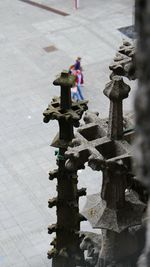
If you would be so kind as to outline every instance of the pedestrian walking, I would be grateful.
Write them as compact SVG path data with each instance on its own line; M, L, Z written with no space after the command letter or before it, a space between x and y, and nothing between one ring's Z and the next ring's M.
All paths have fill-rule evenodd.
M82 100L78 91L77 86L75 86L71 88L71 96L72 100L77 101L81 101Z
M84 100L84 98L82 92L81 86L82 86L84 82L82 70L81 63L80 63L81 61L81 57L78 57L76 60L75 64L70 66L69 69L69 73L75 76L76 78L75 88L74 86L71 90L71 95L72 99L76 100L77 101Z
M83 76L81 72L82 71L78 69L76 72L76 83L78 92L81 99L82 100L84 100L83 93L82 95L81 85L83 85Z
M77 57L75 64L74 63L75 70L81 70L81 57Z
M69 68L69 73L76 76L76 72L74 64L73 66L72 64Z

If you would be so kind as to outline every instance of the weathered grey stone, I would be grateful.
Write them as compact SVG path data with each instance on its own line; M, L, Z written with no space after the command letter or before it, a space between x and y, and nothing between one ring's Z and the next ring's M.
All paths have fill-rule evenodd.
M112 72L110 76L111 78L116 75L119 75L124 76L130 79L131 80L133 80L137 78L136 68L135 59L135 55L136 47L135 43L133 44L129 43L128 41L124 41L122 46L120 46L118 52L115 57L113 62L109 67Z
M56 206L57 216L57 223L48 226L48 234L56 233L56 239L51 244L55 247L50 251L48 251L48 258L52 259L52 266L55 267L63 267L61 266L75 267L80 264L80 265L84 265L84 256L80 248L79 232L80 228L80 221L84 219L79 215L79 197L86 194L86 191L82 189L78 192L77 185L78 181L76 171L70 172L66 169L65 164L65 152L70 142L73 138L74 134L73 129L73 125L78 125L81 117L85 109L87 109L87 101L83 101L76 104L71 102L71 88L74 83L74 77L66 72L62 72L60 77L54 81L54 85L57 85L61 87L61 94L60 99L54 98L51 103L44 113L44 122L48 122L55 119L59 121L59 133L53 142L52 145L59 148L57 155L57 161L58 169L51 172L49 176L50 180L57 178L57 188L58 196L48 201L49 208Z
M113 140L122 139L123 135L123 105L122 103L123 99L127 98L130 91L130 87L126 84L124 82L122 77L118 76L114 76L110 82L105 86L104 93L110 100L109 120L108 121L108 132L107 134L110 139L115 139Z
M147 0L139 1L141 0L136 0L136 7L135 11L136 17L135 16L137 35L138 35L137 58L137 64L139 81L138 84L138 89L135 101L136 114L137 134L138 136L136 157L138 161L137 170L137 175L141 181L145 184L148 191L150 194L150 167L149 163L150 155L150 74L149 76L150 70L150 48L149 44L150 38L150 2ZM146 244L145 248L144 253L141 257L139 264L140 267L146 267L150 266L150 207L150 203L148 203L148 216L147 227Z

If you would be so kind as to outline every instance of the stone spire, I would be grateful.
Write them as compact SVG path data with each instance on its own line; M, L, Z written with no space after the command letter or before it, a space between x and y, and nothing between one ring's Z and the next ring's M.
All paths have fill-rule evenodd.
M82 219L79 213L79 197L86 194L86 189L82 187L79 191L77 187L78 181L77 172L70 172L66 169L65 164L66 160L65 155L66 150L69 144L72 140L74 136L73 127L79 125L79 121L83 113L87 108L87 101L83 101L76 103L72 103L71 98L71 88L74 84L75 80L75 76L71 75L66 71L61 73L60 77L55 80L53 84L57 86L60 86L61 90L60 98L55 98L44 112L44 122L49 122L49 120L57 120L59 124L59 133L51 144L58 149L57 154L57 161L58 169L55 170L49 173L49 179L52 180L55 178L57 179L57 189L58 195L52 199L49 199L48 204L49 208L56 206L57 218L57 223L48 226L48 233L51 234L56 231L56 239L50 244L55 247L50 251L48 251L48 258L52 258L52 267L75 267L79 265L84 266L84 257L83 253L80 248L79 229L80 231L80 222Z
M107 134L110 139L118 140L122 138L123 134L123 99L127 98L130 90L130 87L126 84L124 82L122 77L120 76L114 76L112 80L108 83L107 83L105 88L103 92L110 100L109 120L108 121L108 132Z

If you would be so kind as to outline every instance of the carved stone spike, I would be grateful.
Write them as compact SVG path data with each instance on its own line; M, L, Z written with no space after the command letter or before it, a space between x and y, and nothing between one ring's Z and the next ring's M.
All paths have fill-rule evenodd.
M61 76L54 81L53 84L57 86L61 86L61 97L60 101L61 99L60 105L62 109L66 109L70 108L71 104L71 95L70 88L74 85L75 81L75 79L74 75L70 75L67 71L63 71L61 74Z
M134 80L137 78L135 57L136 47L135 43L132 43L132 44L127 41L123 41L123 45L120 46L116 55L113 61L110 65L109 67L112 72L110 76L110 78L112 78L116 75L123 76L127 77L129 80Z
M103 92L110 100L110 109L109 113L108 130L108 136L110 139L114 139L117 140L122 138L123 136L123 110L122 103L123 99L127 98L130 90L130 87L126 84L124 82L122 77L118 76L114 76L112 81L109 82L106 86Z
M60 77L55 80L53 84L61 86L61 93L60 98L56 98L52 100L47 109L43 112L44 118L44 122L48 122L50 120L57 120L59 124L59 132L52 144L54 146L58 148L58 150L56 162L59 168L49 173L49 179L52 180L57 177L57 184L56 189L58 193L57 198L49 199L48 203L50 208L56 205L57 219L57 224L55 224L48 226L48 233L51 234L56 231L56 239L54 243L54 247L57 251L56 255L52 249L52 252L48 252L48 258L53 257L52 264L53 267L60 267L64 266L71 267L75 267L78 265L84 265L84 255L80 248L79 230L80 230L79 201L79 193L84 194L83 190L78 192L77 186L78 180L76 171L71 172L66 169L65 164L66 159L65 156L65 152L67 148L72 140L74 136L73 127L79 126L79 121L81 118L83 113L87 108L87 101L80 101L77 103L73 103L71 100L71 88L75 82L75 78L72 74L71 76L67 71L63 71L60 76ZM78 152L75 157L78 158Z

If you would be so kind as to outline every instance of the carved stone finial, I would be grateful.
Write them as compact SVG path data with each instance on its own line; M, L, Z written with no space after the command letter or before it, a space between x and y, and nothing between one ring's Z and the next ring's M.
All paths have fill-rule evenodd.
M62 71L60 76L55 80L54 80L53 84L57 86L59 86L72 87L73 83L74 85L75 79L74 75L69 74L68 71L64 71L66 70Z
M108 125L108 132L107 134L109 138L116 140L121 139L123 135L123 110L122 103L123 99L127 98L129 93L130 89L129 85L125 84L122 77L118 76L114 76L112 80L107 84L103 92L110 100L109 122Z
M71 106L71 90L70 90L71 88L74 84L75 83L75 79L74 75L69 74L68 71L65 71L61 72L60 78L59 76L53 83L55 86L60 86L61 88L61 94L60 92L61 98L61 104L60 102L61 109L69 109Z
M106 84L106 86L103 92L104 92L104 96L105 95L111 100L115 102L115 101L118 102L128 97L128 92L129 94L130 89L129 85L125 84L122 77L120 76L115 76L114 75L113 80Z

